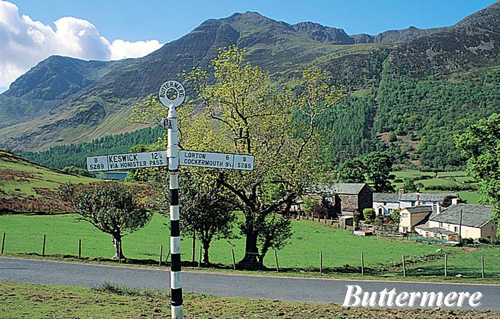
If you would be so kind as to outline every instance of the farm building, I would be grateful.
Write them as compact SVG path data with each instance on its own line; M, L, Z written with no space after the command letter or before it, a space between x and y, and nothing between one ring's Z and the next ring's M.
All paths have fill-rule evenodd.
M330 202L337 214L348 215L352 216L355 211L361 212L366 208L371 208L373 204L373 193L370 187L365 183L336 183L326 187L322 186L319 191L324 194L325 198Z

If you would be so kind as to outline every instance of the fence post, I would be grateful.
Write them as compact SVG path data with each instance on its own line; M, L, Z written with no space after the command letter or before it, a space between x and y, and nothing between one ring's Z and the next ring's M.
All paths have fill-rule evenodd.
M82 249L81 251L82 246L82 244L81 246L82 241L83 240L79 239L79 243L78 254L78 258L81 259L81 255Z
M403 272L403 276L406 277L406 270L405 257L406 256L402 255L402 260Z
M165 263L167 264L168 262L169 256L170 258L170 250L167 255Z
M235 250L231 249L232 254L233 268L235 270L236 270L236 266L235 257L234 251Z
M280 271L279 267L279 263L277 253L275 249L274 251L275 261L277 273L278 272Z
M192 244L192 261L194 264L195 260L196 243L196 231L193 231Z
M202 247L200 247L199 252L199 256L198 267L201 267L202 253Z
M484 261L484 257L485 256L481 255L481 275L483 280L485 277Z
M2 256L4 253L4 249L5 241L6 233L4 232L2 236L2 241L1 252Z
M444 275L446 278L448 274L448 270L447 267L448 261L447 254L445 254L444 257Z
M163 249L163 245L160 245L160 249L159 260L159 265L161 268L162 259Z
M43 236L42 252L42 257L46 256L45 255L46 238L46 237L45 233Z
M121 263L121 257L122 253L121 246L121 241L118 241L117 243L118 249L118 253L119 263Z
M364 256L362 251L361 254L361 275L364 276Z
M320 251L320 272L322 275L323 271L323 260L322 251Z

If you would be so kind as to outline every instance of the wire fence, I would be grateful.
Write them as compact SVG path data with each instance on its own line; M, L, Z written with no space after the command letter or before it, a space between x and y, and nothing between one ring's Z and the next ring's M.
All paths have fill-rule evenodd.
M189 247L186 242L190 239L185 238L182 254L183 266L202 267L211 267L233 269L242 269L240 262L246 256L246 266L251 268L286 273L298 273L348 274L380 276L425 277L491 278L500 279L500 248L491 248L466 247L458 251L449 252L438 249L435 253L418 255L402 254L396 257L392 253L392 258L380 258L382 251L364 251L358 248L352 247L349 256L340 257L332 251L310 249L301 253L293 253L285 251L276 251L270 250L266 255L262 264L258 253L247 253L242 249L233 249L217 250L215 254L210 254L210 264L205 262L202 248L196 245ZM108 256L112 256L115 251L110 241L106 248L91 239L84 240L68 236L64 241L60 237L54 238L47 234L32 236L27 240L17 235L9 236L8 232L3 232L0 238L0 255L29 255L45 257L108 260L112 260ZM149 243L148 249L144 249L141 254L129 253L134 257L115 261L120 262L166 266L170 263L170 256L168 244ZM137 247L131 247L131 250L137 250ZM127 249L123 248L126 256Z

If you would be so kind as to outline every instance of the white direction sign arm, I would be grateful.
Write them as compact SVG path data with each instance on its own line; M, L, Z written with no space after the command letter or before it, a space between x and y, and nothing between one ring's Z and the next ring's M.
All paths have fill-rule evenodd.
M87 170L91 172L132 169L141 168L167 166L168 164L166 156L166 151L158 151L154 152L132 153L89 157L87 157Z

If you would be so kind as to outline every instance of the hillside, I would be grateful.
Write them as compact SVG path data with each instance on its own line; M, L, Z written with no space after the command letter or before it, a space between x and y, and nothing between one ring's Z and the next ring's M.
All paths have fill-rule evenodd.
M219 48L234 45L247 48L247 60L269 71L274 77L295 75L302 67L314 65L330 70L336 82L346 86L348 94L342 103L341 111L331 112L323 123L324 135L331 143L329 151L333 161L359 155L375 149L389 149L398 161L439 168L460 165L464 162L453 144L453 134L462 130L468 123L498 111L500 103L500 72L499 64L500 44L500 4L497 3L466 18L451 27L423 30L412 27L402 30L387 31L375 36L363 34L350 36L341 29L324 26L311 22L304 22L293 25L270 19L254 12L238 13L223 19L206 21L187 35L164 46L146 57L115 62L82 61L52 56L18 79L0 98L0 143L11 149L35 151L45 150L53 146L92 140L107 135L133 131L141 127L129 125L125 120L132 104L152 93L167 79L181 79L181 72L196 66L207 66ZM397 134L390 142L386 137L391 133Z
M58 170L52 169L32 162L0 148L0 214L3 212L23 212L50 213L68 210L57 197L56 193L56 189L61 185L68 182L75 183L89 183L96 180L89 178L66 174Z

